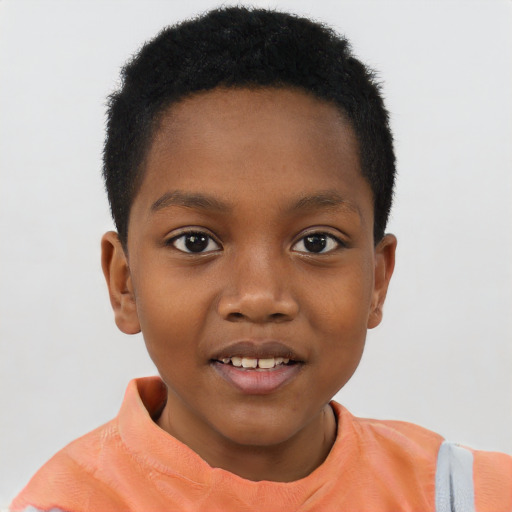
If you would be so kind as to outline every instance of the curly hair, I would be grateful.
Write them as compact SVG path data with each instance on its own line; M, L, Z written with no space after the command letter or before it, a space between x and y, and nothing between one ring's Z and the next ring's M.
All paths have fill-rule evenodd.
M371 186L374 206L374 239L376 243L383 237L392 203L395 174L395 157L387 113L374 72L354 57L348 41L325 25L290 14L270 10L231 7L212 10L201 16L164 29L153 39L145 44L123 69L121 87L109 97L103 173L112 214L121 240L126 245L130 208L144 177L144 160L162 113L171 105L192 94L220 87L245 88L275 88L289 87L301 90L334 104L350 122L357 137L362 174Z

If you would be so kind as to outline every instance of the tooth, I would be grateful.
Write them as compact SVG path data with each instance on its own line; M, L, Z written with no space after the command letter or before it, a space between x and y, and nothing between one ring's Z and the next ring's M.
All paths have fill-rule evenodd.
M242 367L247 368L256 368L258 365L258 359L253 358L243 357L241 361Z
M238 357L231 357L231 362L233 366L237 367L241 367L242 365L242 358Z
M283 358L283 364L288 364L290 360L289 358Z
M276 358L275 359L275 364L277 365L282 364L284 359L282 357L278 357Z
M276 361L272 356L271 358L259 359L258 360L258 367L260 368L269 369L274 367L276 362Z
M230 363L231 359L229 358L224 358L220 361L222 361L222 363L226 364Z

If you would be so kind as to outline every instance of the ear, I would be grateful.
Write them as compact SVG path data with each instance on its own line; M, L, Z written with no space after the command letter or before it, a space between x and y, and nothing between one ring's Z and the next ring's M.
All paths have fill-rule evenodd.
M107 233L102 237L101 246L101 250L102 254L101 259L103 272L108 286L111 304L114 311L116 324L121 331L127 334L135 334L141 331L140 324L138 319L130 271L126 255L117 233L112 231Z
M393 273L395 262L395 256L397 240L395 236L391 234L386 234L378 244L375 249L374 285L370 313L368 319L368 328L373 328L380 324L383 315L382 311L390 280Z

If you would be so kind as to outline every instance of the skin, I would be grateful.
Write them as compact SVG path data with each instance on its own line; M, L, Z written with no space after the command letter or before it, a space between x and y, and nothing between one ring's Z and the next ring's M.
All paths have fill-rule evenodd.
M306 476L323 462L335 440L336 422L328 401L351 378L362 356L367 330L380 324L383 305L394 265L396 237L387 234L376 247L373 240L373 208L371 188L361 174L357 142L352 129L335 106L292 89L217 89L180 101L164 114L146 158L144 179L131 208L126 254L115 232L105 234L102 241L102 262L118 327L125 333L143 332L147 349L168 388L168 400L157 424L195 451L212 466L223 468L250 480L292 481ZM262 394L244 392L223 378L211 360L237 341L245 341L256 351L269 340L284 344L294 356L298 371L274 391ZM183 231L204 232L208 245L203 253L187 253ZM313 233L323 233L328 245L320 253L312 252L304 237Z

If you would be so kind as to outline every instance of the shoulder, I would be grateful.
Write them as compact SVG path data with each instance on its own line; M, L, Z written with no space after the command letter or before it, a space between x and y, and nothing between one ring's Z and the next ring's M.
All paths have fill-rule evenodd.
M393 472L394 477L408 481L419 473L424 484L429 481L435 496L437 511L486 512L512 512L512 456L502 453L476 450L445 441L441 435L420 426L408 422L389 420L379 420L355 417L338 404L332 404L340 420L349 423L355 434L362 458L369 458L382 470Z
M512 457L503 453L479 451L464 447L454 443L444 442L439 450L436 475L436 512L496 512L512 510Z
M30 510L73 510L76 503L89 502L93 496L103 496L101 502L96 505L100 507L122 506L122 501L102 479L97 477L98 468L106 458L110 457L112 444L119 446L120 441L117 430L116 419L73 441L53 456L46 464L42 466L11 504L10 510L15 511ZM59 504L55 502L57 495L60 499Z
M165 399L166 390L161 380L156 377L130 380L120 411L116 418L71 443L59 452L40 469L11 504L11 511L21 511L30 506L43 510L61 509L70 511L87 510L125 511L130 509L130 500L145 487L151 476L140 471L143 464L147 469L147 473L151 473L155 465L146 462L148 450L153 446L149 440L159 435L161 431L154 423L151 417ZM168 439L165 435L165 439L157 446L168 445Z
M377 447L384 451L391 451L396 454L401 452L412 457L435 459L439 449L444 439L441 435L413 423L395 420L381 420L356 417L352 415L342 406L333 401L332 405L341 424L349 424L354 433L355 437L369 449L377 449Z
M473 474L476 510L494 512L501 510L512 511L512 456L502 453L467 449L471 454L473 458Z

